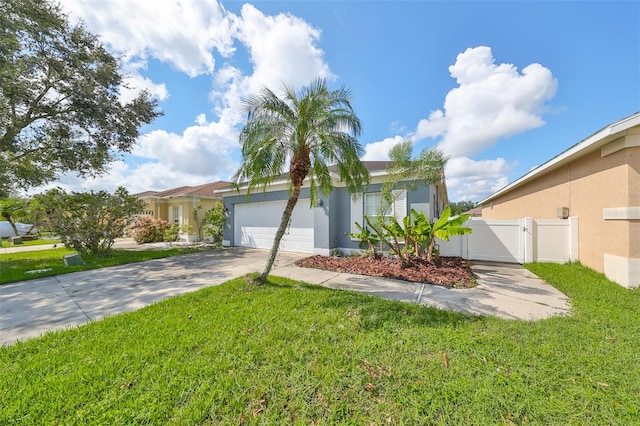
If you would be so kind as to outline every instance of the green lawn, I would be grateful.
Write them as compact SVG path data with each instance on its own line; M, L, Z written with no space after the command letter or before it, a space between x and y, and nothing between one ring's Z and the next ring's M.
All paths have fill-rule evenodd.
M232 424L331 424L554 425L627 425L640 423L640 291L625 290L581 265L532 264L528 268L570 296L574 307L573 315L534 322L479 318L273 278L266 287L250 287L242 278L74 329L55 333L0 349L0 424Z
M80 271L136 262L190 253L200 250L200 248L177 248L154 250L135 251L116 249L112 250L109 257L83 257L84 265L67 267L64 264L63 256L77 252L63 247L54 249L0 254L0 285L13 282L38 278L72 272ZM26 271L42 271L30 274Z
M61 240L57 239L39 238L35 240L27 241L25 239L21 245L15 246L10 243L8 238L2 238L0 241L0 247L8 248L10 247L31 246L42 245L53 244L57 244L61 242Z

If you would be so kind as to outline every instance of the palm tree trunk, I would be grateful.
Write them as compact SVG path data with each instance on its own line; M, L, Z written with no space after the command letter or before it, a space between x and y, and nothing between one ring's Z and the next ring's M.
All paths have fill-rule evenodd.
M259 283L264 284L273 266L280 243L292 215L293 210L298 200L302 186L296 185L293 189L292 193L287 203L287 205L283 213L280 225L276 233L273 245L270 251L268 260L264 270L257 280Z

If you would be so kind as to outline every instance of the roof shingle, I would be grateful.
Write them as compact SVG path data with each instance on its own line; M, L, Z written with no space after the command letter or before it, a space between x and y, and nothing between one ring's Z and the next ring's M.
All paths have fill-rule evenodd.
M215 196L214 191L227 186L231 183L224 181L217 181L197 186L182 186L161 191L146 191L139 193L133 195L139 198L152 197L158 197L162 198L167 197L190 196Z

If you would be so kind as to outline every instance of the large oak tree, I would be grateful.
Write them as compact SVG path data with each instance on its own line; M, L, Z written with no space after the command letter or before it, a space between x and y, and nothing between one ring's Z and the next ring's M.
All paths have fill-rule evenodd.
M142 125L149 123L160 114L155 100L145 90L129 102L122 102L120 92L124 87L118 60L107 51L96 35L89 33L82 23L73 26L60 6L48 0L1 0L0 5L0 186L7 188L26 188L52 181L63 172L74 171L83 176L100 174L119 153L130 151Z

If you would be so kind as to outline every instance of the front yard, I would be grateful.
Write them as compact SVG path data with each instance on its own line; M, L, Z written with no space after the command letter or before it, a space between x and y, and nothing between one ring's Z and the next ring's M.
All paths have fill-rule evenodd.
M580 265L532 264L529 269L567 294L574 304L574 315L533 322L479 318L273 278L265 288L249 287L243 278L80 327L0 349L0 424L348 424L546 424L637 424L640 414L640 356L637 348L640 337L640 291L625 290Z
M95 269L111 266L132 263L184 254L192 253L207 248L174 247L176 248L138 251L113 249L108 257L92 256L85 256L83 260L84 264L75 266L65 266L63 256L70 254L76 254L76 251L62 247L44 250L0 254L0 285L20 281L33 279L73 272Z

